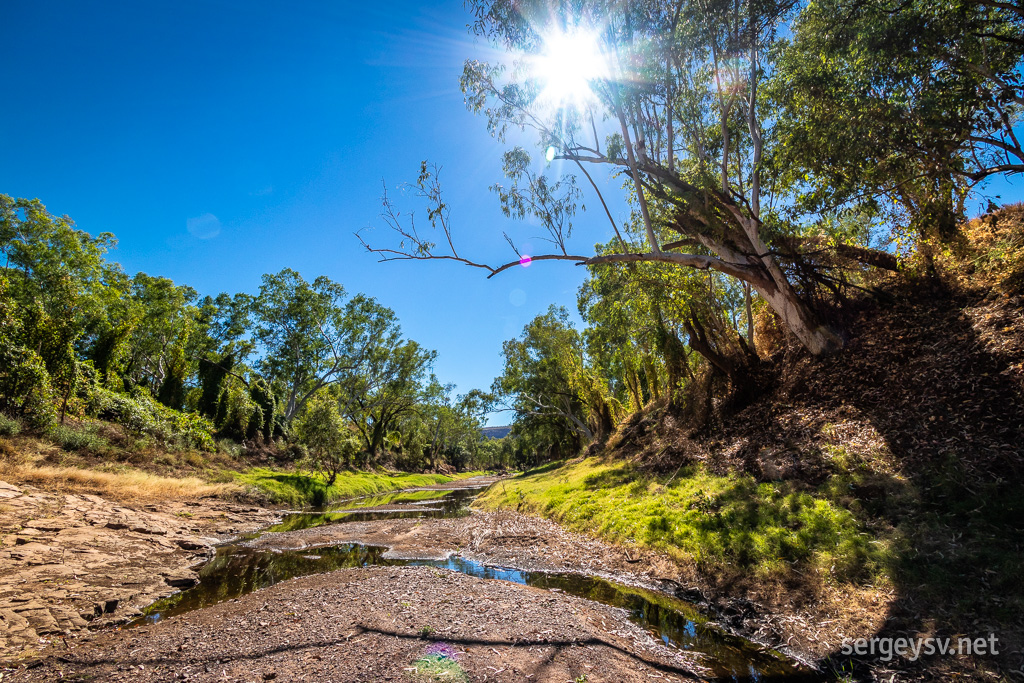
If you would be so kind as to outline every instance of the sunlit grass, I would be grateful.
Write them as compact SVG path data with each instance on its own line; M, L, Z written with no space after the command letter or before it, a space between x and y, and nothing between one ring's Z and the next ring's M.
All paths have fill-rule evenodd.
M262 467L235 474L236 481L255 487L274 502L295 507L321 506L344 499L383 493L400 489L434 485L479 474L479 472L461 473L455 476L428 474L353 472L341 472L332 486L327 487L325 478L321 474L305 472L282 472Z
M796 565L814 568L842 582L876 578L888 561L886 544L872 543L853 514L822 495L796 489L784 482L760 483L745 475L716 476L700 469L677 473L674 478L645 476L626 463L591 459L527 474L497 485L479 499L479 504L487 508L510 507L547 516L575 531L590 533L615 542L663 551L679 562L693 563L706 569L725 566L766 576Z

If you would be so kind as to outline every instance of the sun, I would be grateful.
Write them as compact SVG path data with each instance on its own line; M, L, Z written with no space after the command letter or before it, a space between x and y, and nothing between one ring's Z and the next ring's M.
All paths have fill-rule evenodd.
M606 78L608 74L605 56L601 52L598 37L595 33L579 30L569 32L553 32L544 37L542 51L534 60L533 73L543 84L542 98L562 104L580 104L594 98L592 84L595 80Z

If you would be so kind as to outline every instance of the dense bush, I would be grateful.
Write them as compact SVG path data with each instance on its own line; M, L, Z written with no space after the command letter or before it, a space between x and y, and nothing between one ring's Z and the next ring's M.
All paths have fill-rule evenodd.
M105 455L110 449L110 443L100 435L86 428L82 429L77 429L61 424L55 424L48 430L47 435L57 444L66 451L86 452L98 455Z
M0 436L14 436L20 433L22 427L20 421L10 417L0 412Z
M6 339L0 339L0 408L13 415L20 417L30 426L36 428L45 428L54 422L56 415L54 405L55 399L49 375L43 362L39 355Z
M137 389L131 397L111 391L98 386L93 394L94 404L89 408L97 417L119 424L132 432L149 435L169 445L214 450L213 427L209 420L197 414L179 412L156 402L145 390Z

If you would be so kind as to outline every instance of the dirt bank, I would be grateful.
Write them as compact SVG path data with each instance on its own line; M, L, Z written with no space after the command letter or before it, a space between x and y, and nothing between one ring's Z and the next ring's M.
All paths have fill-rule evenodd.
M54 649L37 668L13 672L6 681L46 681L66 678L114 681L264 681L380 681L395 680L574 681L630 683L654 679L683 680L696 678L700 668L696 655L668 649L626 618L625 612L571 596L500 581L481 580L449 571L424 567L384 568L349 569L290 581L217 606L128 631L98 633L73 642L63 651ZM428 678L429 670L415 663L432 644L446 643L454 652L458 668L444 677Z
M51 639L108 624L122 623L139 614L139 609L157 599L196 582L196 574L189 567L205 560L216 542L271 524L279 514L274 511L207 498L192 501L151 504L136 508L119 505L96 496L49 493L29 486L16 486L0 481L0 661L25 656L46 645Z

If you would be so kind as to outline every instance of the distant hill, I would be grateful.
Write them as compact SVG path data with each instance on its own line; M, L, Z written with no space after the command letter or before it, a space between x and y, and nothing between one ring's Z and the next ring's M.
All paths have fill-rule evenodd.
M499 439L505 437L511 430L511 426L494 426L492 427L485 427L481 430L486 438Z

